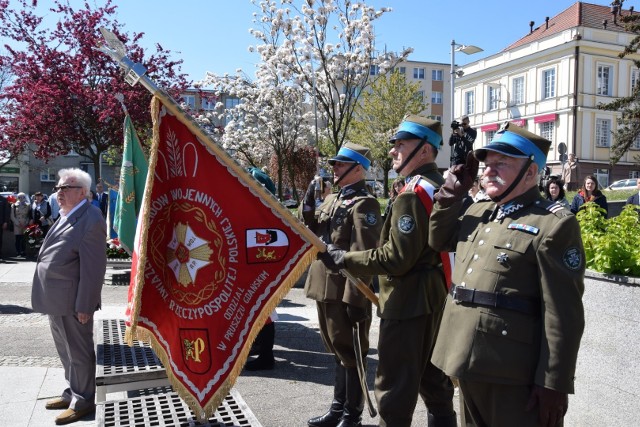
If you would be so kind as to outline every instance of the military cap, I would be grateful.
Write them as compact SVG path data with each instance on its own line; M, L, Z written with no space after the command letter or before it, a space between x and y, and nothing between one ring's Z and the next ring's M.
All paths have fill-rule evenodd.
M474 151L475 157L480 161L484 161L488 151L496 152L510 157L523 158L530 158L538 165L538 169L541 170L546 166L546 159L551 143L550 141L510 122L505 122L488 145Z
M357 163L363 166L365 170L368 170L371 164L372 159L369 149L363 146L354 143L346 142L339 150L336 156L328 160L328 163L333 166L336 162L353 163Z
M389 141L389 143L395 143L396 140L407 139L417 139L424 140L440 150L442 143L442 125L440 121L435 120L416 115L405 115L394 136Z

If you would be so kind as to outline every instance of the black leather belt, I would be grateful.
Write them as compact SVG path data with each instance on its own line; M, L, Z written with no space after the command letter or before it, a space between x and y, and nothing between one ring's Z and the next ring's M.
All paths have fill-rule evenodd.
M500 308L516 311L527 314L536 315L540 315L540 307L538 302L522 298L508 295L503 293L482 291L455 285L451 287L449 294L458 303L466 303L489 307Z

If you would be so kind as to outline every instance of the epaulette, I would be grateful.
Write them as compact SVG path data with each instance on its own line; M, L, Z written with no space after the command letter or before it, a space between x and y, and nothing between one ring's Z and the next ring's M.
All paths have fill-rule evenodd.
M410 181L406 183L404 192L414 192L416 186L423 177L421 175L417 175L408 180Z
M573 214L561 204L557 202L553 202L549 200L543 200L545 199L537 201L537 205L542 208L550 212L559 218L563 218L569 215Z

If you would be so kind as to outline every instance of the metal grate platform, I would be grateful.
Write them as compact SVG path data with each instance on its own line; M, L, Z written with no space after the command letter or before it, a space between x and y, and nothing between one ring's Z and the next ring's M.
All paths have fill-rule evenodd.
M96 411L97 426L114 427L180 426L241 427L248 426L261 427L261 425L242 398L239 393L232 389L220 405L214 415L205 422L199 422L184 401L174 392L159 394L147 394L142 390L141 396L124 400L109 401L97 406Z
M97 341L96 392L96 400L100 402L105 400L107 393L167 385L168 381L165 369L147 342L134 341L134 345L130 348L124 341L126 327L124 319L102 319L97 321L95 334Z

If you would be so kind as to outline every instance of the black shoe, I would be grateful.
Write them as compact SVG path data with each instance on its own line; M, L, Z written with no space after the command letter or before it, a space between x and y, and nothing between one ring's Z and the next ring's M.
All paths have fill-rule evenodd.
M323 415L309 419L307 423L309 427L336 427L340 421L343 414L343 410L337 410L331 409Z
M275 361L273 358L259 358L249 361L245 364L244 369L248 371L273 370L274 369Z
M360 420L351 420L344 417L343 417L337 425L336 427L361 427L361 425L362 425Z

